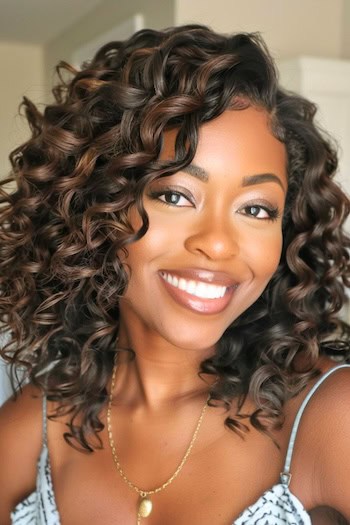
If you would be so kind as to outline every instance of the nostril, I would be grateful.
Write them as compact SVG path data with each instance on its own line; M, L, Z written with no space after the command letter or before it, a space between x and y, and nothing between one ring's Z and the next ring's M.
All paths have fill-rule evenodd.
M187 238L185 242L185 247L192 253L199 253L210 259L224 259L236 256L239 252L239 245L238 240L233 235L219 230L220 231L197 233Z

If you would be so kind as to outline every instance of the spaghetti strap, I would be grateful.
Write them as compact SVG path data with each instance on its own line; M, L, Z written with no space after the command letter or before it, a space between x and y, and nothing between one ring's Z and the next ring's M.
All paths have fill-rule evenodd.
M42 439L43 447L46 446L47 446L47 400L46 395L43 395L42 418L43 416L43 435Z
M291 477L290 468L293 452L298 429L303 413L307 405L311 398L324 381L332 374L336 371L342 368L350 368L350 364L343 364L334 367L329 370L319 378L319 379L311 389L303 401L297 413L292 429L290 437L283 471L280 476L281 483L288 486L290 482Z

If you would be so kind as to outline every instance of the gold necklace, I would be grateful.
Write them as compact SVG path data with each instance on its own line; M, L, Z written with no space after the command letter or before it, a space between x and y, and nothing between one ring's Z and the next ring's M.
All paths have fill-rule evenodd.
M112 432L111 417L111 412L113 393L115 385L116 363L116 359L115 361L112 374L112 380L107 411L107 426L109 442L111 449L114 462L119 473L122 478L127 485L138 493L139 499L137 513L137 525L141 524L141 518L146 518L151 514L153 507L153 503L150 496L163 490L171 484L182 470L190 454L197 437L204 415L208 405L209 395L201 411L196 427L189 445L180 463L175 471L170 478L161 485L151 490L142 490L128 479L121 466L116 450Z

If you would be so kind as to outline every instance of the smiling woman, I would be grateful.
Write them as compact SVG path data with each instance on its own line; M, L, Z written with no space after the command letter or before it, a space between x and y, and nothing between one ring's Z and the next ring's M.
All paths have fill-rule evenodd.
M177 346L196 349L214 345L232 322L260 296L278 267L282 245L282 216L287 188L286 157L285 146L270 132L268 115L264 110L250 107L239 111L228 110L200 128L197 148L192 164L174 174L153 180L145 190L144 206L149 219L149 227L146 235L128 247L128 256L122 261L127 264L130 272L127 289L120 301L121 322L129 324L128 331L136 335L132 348L146 337L150 325L168 341ZM169 162L174 161L177 130L165 131L160 159ZM133 229L137 231L141 225L136 213ZM205 322L199 313L212 315ZM134 330L140 323L140 331Z
M10 338L0 355L30 382L0 409L0 525L58 524L233 525L286 525L333 524L350 520L350 462L348 458L350 373L346 364L335 365L329 355L345 358L349 349L349 329L339 318L349 280L349 241L342 229L350 204L333 179L337 165L336 153L314 123L315 106L309 102L279 88L273 62L257 34L218 35L206 27L192 25L158 31L142 30L126 41L106 44L80 72L61 64L73 77L53 90L57 100L41 114L29 100L23 100L33 137L12 153L13 179L18 186L12 195L0 190L0 322Z

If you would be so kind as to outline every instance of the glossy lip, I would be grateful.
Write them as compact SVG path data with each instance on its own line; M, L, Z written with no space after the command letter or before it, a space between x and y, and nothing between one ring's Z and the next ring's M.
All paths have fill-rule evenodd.
M194 269L185 269L183 270L160 270L159 275L162 283L169 294L178 304L190 310L203 314L217 314L222 312L229 304L239 284L226 274L221 272L211 272L206 270ZM193 295L172 285L165 280L162 276L163 272L178 277L182 277L189 280L201 281L209 284L215 284L219 286L226 286L227 289L223 297L212 299L201 298Z
M163 272L171 275L189 280L201 281L208 284L214 284L214 285L230 287L238 285L238 281L234 280L231 275L223 272L215 271L211 271L206 269L194 268L185 268L187 269L175 270L159 270L160 276Z

